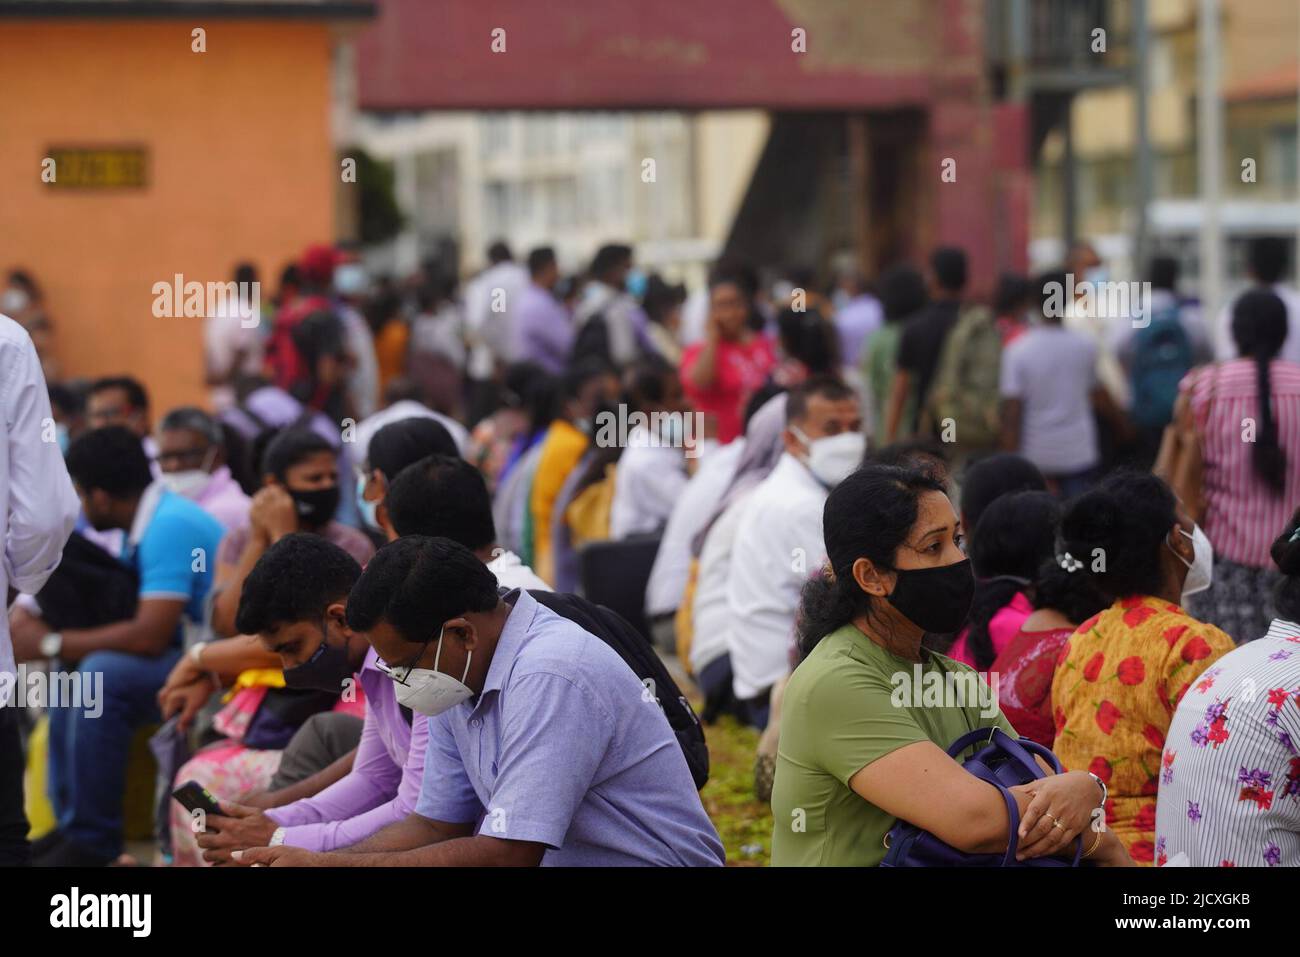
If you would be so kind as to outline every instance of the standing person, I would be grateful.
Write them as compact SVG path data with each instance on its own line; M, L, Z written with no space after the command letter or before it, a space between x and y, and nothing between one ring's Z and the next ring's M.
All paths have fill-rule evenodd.
M686 348L682 356L681 373L685 393L693 408L706 416L706 432L714 432L719 442L725 444L740 435L742 411L750 395L759 388L777 361L770 342L762 335L751 330L747 324L753 307L738 276L726 272L713 274L710 285L710 307L707 333L705 339Z
M0 314L0 540L3 544L3 561L0 565L0 589L9 605L13 590L35 595L60 562L63 547L78 516L78 502L57 442L46 440L47 423L53 421L41 364L31 338L18 323ZM19 709L10 705L16 674L7 614L0 617L0 866L26 865L29 861L28 824L24 811L23 784L24 757L19 727Z
M410 331L410 350L407 360L408 376L416 386L416 398L447 415L459 415L464 399L463 392L466 358L465 325L461 307L456 296L457 279L453 273L437 271L429 266L430 275L414 292L415 312Z
M655 353L675 367L679 366L682 356L682 344L680 338L683 307L687 297L685 286L681 284L671 285L655 272L647 277L646 291L642 298L642 307L648 320L647 337Z
M869 292L865 278L858 271L850 271L842 277L841 286L849 298L834 312L834 323L839 337L841 361L846 369L857 370L866 343L885 321L881 302Z
M906 265L895 265L880 275L878 285L883 313L883 324L868 339L862 360L862 372L866 387L865 402L874 425L875 445L889 444L888 416L898 369L897 360L899 343L909 320L926 306L928 299L924 277L915 269ZM900 423L911 423L915 417L915 397L910 395L905 400L899 414Z
M51 660L75 665L82 686L103 687L97 707L63 705L50 708L49 787L59 827L44 843L36 862L48 866L102 866L116 859L122 848L122 801L132 734L140 727L161 720L155 696L182 652L202 632L213 559L223 534L220 524L201 507L155 483L137 435L123 427L113 426L85 433L71 447L66 461L88 520L97 530L120 529L128 532L121 558L139 574L138 599L133 617L94 627L55 632L41 618L27 615L14 625L14 651L19 660Z
M158 453L156 461L161 471L160 480L168 489L193 501L219 521L227 531L246 523L251 502L231 473L227 460L224 436L216 420L203 410L193 407L180 407L166 414L159 425L157 439Z
M1277 295L1285 304L1288 330L1280 355L1286 361L1300 363L1300 294L1295 287L1282 281L1287 271L1288 256L1287 243L1279 237L1258 237L1250 242L1247 258L1247 271L1254 285L1251 291L1268 290ZM1220 361L1231 359L1240 355L1236 348L1232 318L1235 303L1223 308L1216 325L1215 355Z
M529 282L528 271L514 261L513 253L507 243L497 240L487 248L488 266L465 286L465 328L470 350L466 373L468 381L468 422L472 426L496 407L499 390L497 384L498 367L511 361L510 349L512 341L512 312Z
M1133 323L1133 315L1113 313L1111 307L1114 298L1107 292L1112 276L1091 242L1081 241L1074 244L1067 255L1066 266L1073 284L1074 296L1063 300L1062 323L1065 328L1088 338L1095 348L1096 378L1120 408L1128 408L1131 400L1129 383L1117 359L1113 346L1116 327ZM1109 442L1103 442L1103 447L1109 447Z
M1127 427L1109 392L1097 380L1097 345L1084 334L1062 327L1061 299L1068 284L1064 273L1046 275L1040 280L1043 323L1027 331L1002 352L999 390L1003 399L1001 449L1018 453L1033 463L1064 498L1073 497L1093 484L1101 461L1093 409L1122 429Z
M727 585L727 602L731 620L728 638L735 697L747 707L751 723L760 728L767 725L771 687L789 671L788 658L802 585L822 565L822 509L828 493L862 462L865 445L857 397L850 387L834 377L814 378L788 395L783 441L785 450L776 466L748 498L738 523Z
M1195 371L1181 382L1173 429L1156 465L1157 474L1170 478L1201 521L1216 552L1215 580L1209 589L1193 598L1189 607L1196 615L1219 626L1241 643L1265 632L1273 616L1270 596L1279 578L1268 557L1271 537L1300 498L1300 365L1280 357L1288 333L1286 308L1282 300L1270 290L1252 290L1240 296L1233 306L1233 334L1241 357Z
M260 291L254 296L253 290L260 287L257 270L251 262L241 262L235 267L233 278L237 296L222 298L215 313L204 320L204 345L206 381L212 406L219 413L236 404L234 382L241 376L255 376L261 373L263 358L263 343L262 314L252 310L253 302L260 302Z
M995 323L1001 336L1004 348L1029 329L1033 323L1034 297L1032 287L1028 278L1022 275L1004 272L1000 277L994 296L994 307Z
M931 255L930 303L908 321L901 334L897 356L897 368L886 416L886 442L894 442L903 426L903 408L911 402L915 402L915 412L905 427L909 433L918 429L920 412L925 406L931 384L947 335L957 322L967 281L967 259L964 251L956 247L939 247Z
M631 362L648 342L645 337L647 321L645 314L626 288L633 265L633 249L619 242L600 247L594 257L590 268L589 281L583 290L575 314L575 327L578 331L575 343L575 355L594 354L620 367ZM588 328L595 319L604 325L602 330L599 325Z
M545 607L525 589L500 595L496 578L470 550L448 539L412 536L398 539L379 551L347 597L347 626L367 639L395 683L397 701L429 719L423 781L414 813L347 850L324 856L282 846L243 851L239 862L330 866L616 866L620 865L721 866L724 848L702 805L683 753L661 709L643 698L644 686L611 646Z
M28 333L40 359L42 372L49 385L61 381L60 368L54 349L55 343L54 326L47 312L43 294L39 285L31 274L21 269L13 269L9 273L3 290L0 294L0 314L8 315Z
M539 247L529 252L528 263L530 281L520 295L513 319L513 330L515 338L514 361L534 362L552 374L559 374L563 372L573 345L574 334L571 317L562 303L556 299L554 291L560 275L554 250L550 247Z
M826 501L824 524L830 571L809 581L802 595L799 644L804 657L786 687L773 795L774 826L772 864L779 866L876 866L887 853L883 838L900 819L923 828L963 853L1003 852L1009 841L1007 808L998 792L970 774L945 751L955 739L976 728L998 728L1014 737L1015 731L997 708L987 709L989 689L979 680L982 702L963 700L954 706L928 707L918 690L906 707L898 704L895 675L922 672L943 682L965 678L970 669L922 647L925 632L953 632L967 616L975 581L964 553L959 520L940 483L921 472L886 466L866 466L835 487ZM1092 812L1102 803L1103 789L1086 773L1077 769L1010 789L1022 815L1017 857L1030 858L1068 853L1075 838L1087 834ZM1087 855L1098 863L1125 864L1123 849L1105 831Z
M1222 630L1196 619L1180 606L1184 595L1205 587L1210 581L1214 556L1207 539L1164 482L1149 474L1120 471L1074 501L1062 518L1062 558L1068 571L1089 576L1110 607L1080 625L1059 657L1051 691L1056 733L1054 751L1066 768L1088 769L1107 783L1106 824L1119 836L1135 862L1150 865L1155 859L1154 834L1162 750L1174 709L1200 675L1234 645Z
M268 443L261 462L262 487L252 499L248 522L223 536L217 556L211 626L219 636L235 635L235 620L243 581L264 552L279 539L298 531L317 533L344 549L363 565L375 551L363 532L333 520L340 496L339 467L332 445L310 429L285 429Z
M1157 866L1182 853L1190 866L1300 866L1300 712L1294 699L1300 684L1300 513L1295 512L1269 549L1281 575L1272 596L1278 613L1265 634L1219 659L1181 700L1171 722L1165 745L1155 827Z

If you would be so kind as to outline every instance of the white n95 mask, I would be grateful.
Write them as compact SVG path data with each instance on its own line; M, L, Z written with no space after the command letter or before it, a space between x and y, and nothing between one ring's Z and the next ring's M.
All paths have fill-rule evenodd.
M431 717L441 714L470 698L474 693L464 682L472 660L472 651L468 656L462 679L458 680L438 670L443 633L440 627L437 650L433 669L411 668L407 674L404 681L396 684L395 695L399 703L415 712Z
M808 448L807 466L817 480L829 489L836 486L861 465L865 451L865 436L860 432L845 432L835 435L809 440L801 430L794 428L794 432Z
M1179 528L1180 533L1192 540L1194 552L1193 560L1189 563L1175 552L1175 554L1189 569L1184 582L1182 594L1183 598L1203 591L1211 587L1213 568L1213 548L1208 538L1197 523L1190 534Z

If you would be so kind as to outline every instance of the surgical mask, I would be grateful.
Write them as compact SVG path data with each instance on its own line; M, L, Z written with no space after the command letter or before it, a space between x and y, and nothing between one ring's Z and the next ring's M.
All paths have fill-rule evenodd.
M644 297L649 279L645 273L638 269L634 269L629 272L625 281L625 290L635 298L640 299Z
M192 500L197 498L203 491L211 480L211 474L202 469L192 469L168 473L164 473L160 476L160 480L164 487L172 492Z
M1193 532L1189 534L1181 528L1177 530L1192 541L1194 553L1193 561L1189 563L1170 547L1170 550L1189 568L1184 582L1182 594L1183 598L1203 591L1211 587L1213 568L1213 548L1208 538L1198 525L1194 525Z
M792 432L808 447L807 466L817 480L827 488L834 488L861 465L865 451L865 436L860 432L844 432L837 435L810 439L798 427L792 427Z
M336 291L341 295L360 295L366 291L369 281L367 271L362 263L345 263L336 267L333 280Z
M16 314L21 312L28 306L30 299L26 292L16 288L8 288L0 298L0 311L9 314Z
M474 693L464 682L469 670L473 652L468 653L464 671L460 680L438 670L443 632L440 627L437 650L433 669L410 668L404 682L396 684L395 695L399 703L415 712L431 717L438 715L469 699Z
M378 502L368 501L364 498L365 489L367 484L367 476L361 475L357 477L356 496L360 513L364 523L367 527L376 532L384 531L377 518L377 512Z
M327 625L322 625L322 643L307 660L293 667L284 669L283 675L286 686L293 689L307 689L337 692L342 690L344 682L355 673L348 659L346 639L342 647L329 644Z
M949 634L957 632L966 622L975 593L975 582L969 558L948 565L914 569L895 569L897 577L893 592L886 599L912 623L931 634Z
M309 526L317 527L325 525L334 515L338 507L340 495L338 485L307 491L287 489L294 502L296 511L301 522Z

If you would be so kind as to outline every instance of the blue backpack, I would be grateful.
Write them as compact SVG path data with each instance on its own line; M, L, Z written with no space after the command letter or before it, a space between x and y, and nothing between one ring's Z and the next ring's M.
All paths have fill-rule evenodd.
M1132 418L1135 424L1144 429L1162 429L1171 422L1180 381L1193 366L1192 344L1179 319L1179 303L1154 312L1147 327L1137 330L1134 341L1134 357L1132 369Z

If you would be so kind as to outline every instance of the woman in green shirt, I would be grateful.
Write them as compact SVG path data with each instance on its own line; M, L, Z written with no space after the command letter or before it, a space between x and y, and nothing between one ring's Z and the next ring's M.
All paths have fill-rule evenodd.
M772 864L877 866L887 852L882 839L901 817L967 853L1004 852L1009 841L1007 808L997 790L964 770L946 751L953 740L976 727L998 727L1015 736L987 686L970 668L921 647L925 632L957 632L967 616L974 588L959 521L941 483L921 472L886 466L869 466L848 477L827 497L823 525L830 570L804 588L799 639L804 658L790 679L785 692L772 804L775 818ZM1128 857L1108 830L1095 837L1089 824L1104 795L1099 781L1077 770L1011 789L1021 811L1019 859L1070 852L1081 833L1090 861L1123 864Z

